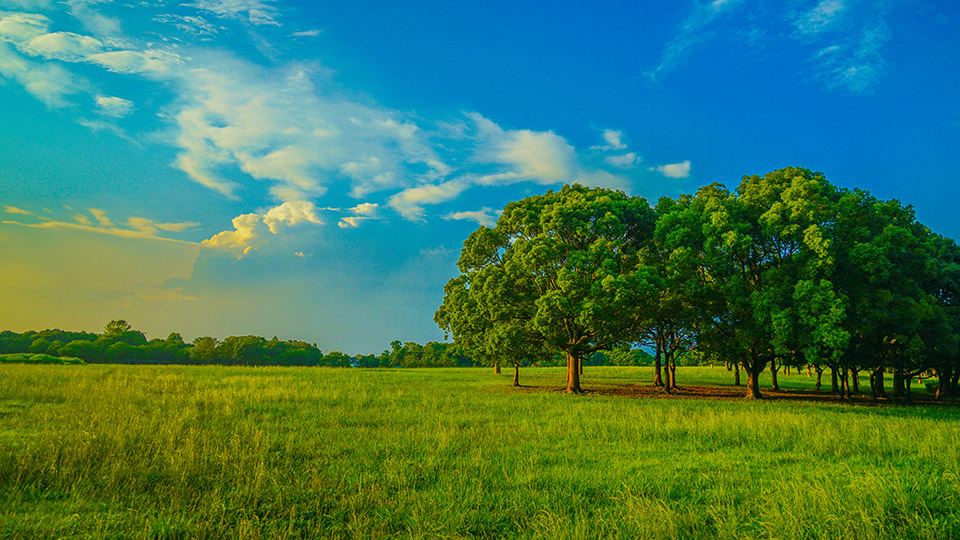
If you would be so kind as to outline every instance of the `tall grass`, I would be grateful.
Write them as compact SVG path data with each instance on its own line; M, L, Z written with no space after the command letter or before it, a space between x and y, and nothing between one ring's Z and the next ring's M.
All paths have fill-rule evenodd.
M0 538L446 538L469 537L563 538L960 538L960 410L942 407L854 407L822 403L633 399L596 395L580 397L510 387L511 375L496 376L481 369L388 370L155 366L46 366L4 365L0 371ZM640 368L587 368L586 388L648 380L650 372ZM730 380L721 368L680 368L679 384ZM523 384L562 388L562 369L524 370Z

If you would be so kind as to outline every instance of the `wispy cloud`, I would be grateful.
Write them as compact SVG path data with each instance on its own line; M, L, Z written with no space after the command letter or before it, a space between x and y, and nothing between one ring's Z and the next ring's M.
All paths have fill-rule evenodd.
M712 39L715 32L714 25L733 12L743 0L716 0L707 2L696 1L683 20L677 33L665 47L661 55L660 63L646 75L652 80L656 80L664 73L674 69L691 51Z
M321 30L315 29L300 31L294 32L289 35L292 37L314 37L318 36L322 33Z
M830 89L845 90L854 94L863 93L875 86L888 64L883 51L885 44L891 39L892 35L887 24L883 18L878 16L868 21L860 21L852 28L841 34L837 34L829 43L814 53L810 59L812 66L812 79L820 82Z
M495 225L498 218L498 214L488 207L484 207L477 211L465 211L449 213L441 217L447 220L461 220L474 221L480 225L490 227Z
M7 205L5 207L5 212L10 214L29 215L33 215L33 212L13 206Z
M254 25L279 25L278 19L279 13L272 0L198 0L193 3L183 5L187 7L192 7L215 14L220 17L248 22Z
M133 102L122 98L111 96L101 96L96 98L96 103L99 107L102 114L114 117L121 117L129 115L134 110Z

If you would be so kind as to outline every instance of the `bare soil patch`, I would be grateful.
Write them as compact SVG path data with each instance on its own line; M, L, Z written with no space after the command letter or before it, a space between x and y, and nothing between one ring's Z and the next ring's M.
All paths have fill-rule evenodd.
M745 386L694 386L684 385L668 393L661 387L656 387L648 383L629 383L627 384L602 384L586 388L583 394L589 396L613 396L627 398L658 399L690 399L740 401L746 401L747 390ZM829 392L801 390L774 390L762 388L763 401L788 401L843 404L867 406L879 406L902 405L903 401L889 397L873 400L869 393L861 393L845 399ZM960 404L957 400L936 401L934 396L924 391L914 391L911 395L911 404L954 406ZM523 386L516 389L522 392L563 392L566 386Z

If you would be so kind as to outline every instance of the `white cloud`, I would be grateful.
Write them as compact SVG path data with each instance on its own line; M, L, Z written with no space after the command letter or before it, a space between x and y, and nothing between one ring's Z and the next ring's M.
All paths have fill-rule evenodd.
M843 12L846 6L843 0L822 0L816 7L798 16L793 23L798 30L803 34L817 34L822 32L829 28L839 17Z
M62 106L66 104L65 96L78 93L84 87L85 83L60 66L52 63L36 63L29 60L14 51L5 43L0 42L0 76L14 80L21 84L29 93L49 106Z
M263 221L272 233L277 234L280 225L292 226L306 222L323 225L324 223L319 216L317 207L310 201L289 201L271 209L263 216Z
M375 203L362 203L350 209L350 211L357 215L370 216L374 216L377 212L379 208L379 204Z
M202 247L232 251L237 254L238 258L248 254L254 249L254 243L261 235L262 224L260 214L251 213L235 217L232 221L234 230L221 232L208 239L201 242Z
M379 208L379 204L375 203L362 203L348 210L355 215L343 217L338 223L339 228L356 228L364 221L378 218Z
M510 132L511 138L503 146L500 156L502 162L516 166L516 172L525 177L545 184L560 182L569 177L574 161L574 149L563 138L550 131L544 133L525 130Z
M605 151L626 149L627 145L622 142L622 132L618 130L607 129L603 131L602 136L604 140L605 144L591 147L591 149Z
M244 20L255 25L280 25L277 21L278 13L271 0L199 0L194 3L182 5L211 12L220 17L238 20Z
M0 12L0 40L8 41L18 43L22 43L47 33L50 21L47 17L38 14L22 13L8 13Z
M133 109L133 104L131 101L117 97L101 96L96 98L96 102L99 107L102 114L115 117L122 117L131 113Z
M111 51L88 55L86 60L114 72L129 74L166 74L172 66L181 62L180 57L174 53L158 50L146 50L142 51L126 50Z
M670 178L685 178L689 176L691 167L691 162L687 160L679 163L668 164L649 169L659 172L663 175Z
M710 28L718 21L732 12L743 0L716 0L709 3L697 4L684 19L677 33L665 47L661 55L661 61L654 69L647 73L648 78L655 80L661 73L671 70L687 55L689 51L709 41L713 36L713 32Z
M848 41L851 34L843 34L842 41L823 48L812 56L811 60L815 67L814 79L821 82L830 89L844 89L855 94L865 92L875 84L886 67L887 62L882 53L883 46L890 40L891 34L885 22L880 18L861 28L859 34L850 32L858 38L854 41Z
M83 61L88 56L98 53L102 50L103 44L95 38L68 32L56 32L40 35L19 46L21 50L35 56L40 56L47 59L54 59L71 62Z
M496 224L498 214L488 207L484 207L480 210L476 211L467 211L455 212L444 215L442 219L451 220L463 220L474 221L483 226L492 227Z
M608 156L604 158L605 162L612 166L620 168L631 168L641 161L641 159L635 152L630 152L620 155Z
M321 34L321 30L316 29L294 32L289 35L292 37L315 37Z
M463 179L456 179L444 183L431 185L424 185L406 189L392 196L388 204L407 219L415 221L423 221L424 204L437 204L455 199L464 191L470 187L470 183Z

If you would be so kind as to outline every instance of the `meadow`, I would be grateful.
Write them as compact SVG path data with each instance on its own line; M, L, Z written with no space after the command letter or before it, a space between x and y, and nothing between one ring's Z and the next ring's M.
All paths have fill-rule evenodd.
M583 396L564 395L564 368L523 369L520 388L511 388L512 371L495 376L489 369L370 369L8 364L0 366L0 538L811 538L960 538L960 408L955 406L846 404L832 401L661 398L612 395L624 385L649 383L650 368L586 368ZM732 377L722 368L678 368L678 384L730 385ZM813 382L804 375L780 376L781 387L808 390Z

